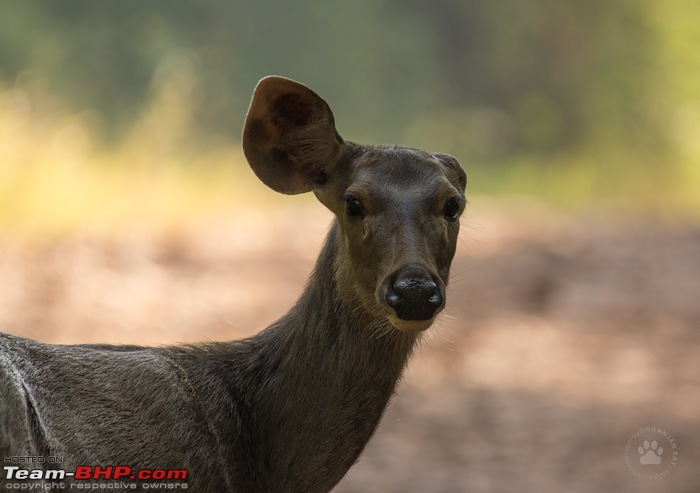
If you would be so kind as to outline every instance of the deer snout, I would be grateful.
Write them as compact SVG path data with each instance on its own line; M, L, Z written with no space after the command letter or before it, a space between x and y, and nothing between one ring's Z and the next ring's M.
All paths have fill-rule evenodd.
M430 321L444 305L444 286L440 279L436 280L423 266L411 266L400 270L385 281L383 291L385 304L391 308L398 319L405 321Z

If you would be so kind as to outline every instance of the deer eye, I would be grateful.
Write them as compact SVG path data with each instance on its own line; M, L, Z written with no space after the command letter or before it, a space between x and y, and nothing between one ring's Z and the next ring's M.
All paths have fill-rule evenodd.
M459 201L455 198L451 198L446 202L444 210L444 214L446 218L451 219L456 219L459 214L460 209L460 205Z
M359 199L353 195L348 195L343 198L345 202L345 209L347 214L352 217L360 217L364 215L364 210L361 203Z

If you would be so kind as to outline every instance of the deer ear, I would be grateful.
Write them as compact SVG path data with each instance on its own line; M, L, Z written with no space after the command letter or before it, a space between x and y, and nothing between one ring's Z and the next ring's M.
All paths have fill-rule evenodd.
M296 194L315 190L323 186L332 174L341 154L344 142L335 129L333 115L327 103L307 87L297 82L282 77L270 76L261 80L256 87L245 122L242 139L244 153L251 167L260 180L275 191L287 194Z
M434 157L447 169L450 179L457 183L463 192L465 191L467 183L467 177L466 173L455 157L447 154L434 153Z

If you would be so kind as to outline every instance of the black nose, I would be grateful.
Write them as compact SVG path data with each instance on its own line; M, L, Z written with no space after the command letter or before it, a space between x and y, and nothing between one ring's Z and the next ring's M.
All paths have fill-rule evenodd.
M443 304L443 297L441 288L424 269L403 269L393 281L388 282L385 298L386 302L395 312L398 318L405 320L427 320L433 317L435 313Z

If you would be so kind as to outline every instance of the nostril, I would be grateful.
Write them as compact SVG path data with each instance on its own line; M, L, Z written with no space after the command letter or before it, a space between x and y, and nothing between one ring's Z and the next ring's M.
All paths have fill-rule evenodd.
M442 295L437 285L435 285L435 289L433 293L429 298L428 301L432 304L438 306L442 304L443 300Z
M390 307L395 308L397 304L401 301L401 296L390 286L389 286L385 299L387 303Z

